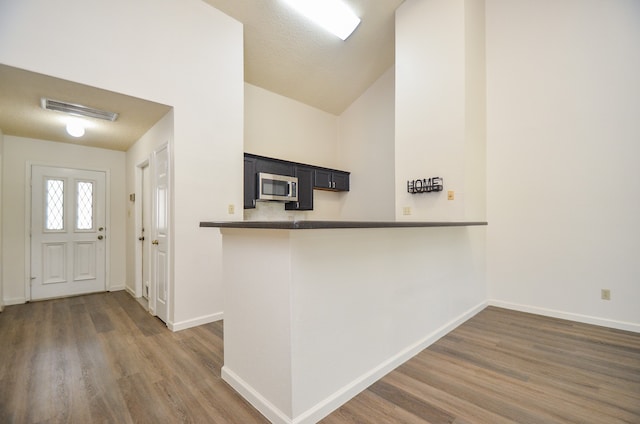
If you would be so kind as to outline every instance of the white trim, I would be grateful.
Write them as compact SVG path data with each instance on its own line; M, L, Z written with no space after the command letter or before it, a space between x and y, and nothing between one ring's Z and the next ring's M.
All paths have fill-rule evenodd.
M268 419L273 423L292 424L310 424L315 423L327 416L375 382L434 343L460 325L477 314L488 305L485 301L475 306L396 354L343 387L314 406L296 417L290 418L269 402L235 373L226 366L222 367L222 378L236 390Z
M20 297L16 298L5 298L4 301L4 305L7 306L13 305L24 304L28 301L27 300L25 297Z
M489 305L517 311L529 313L567 320L582 323L589 324L633 332L640 333L640 324L614 320L592 316L573 313L538 307L491 299L488 302Z
M221 370L221 377L226 382L273 424L292 424L293 422L288 416L262 396L241 378L226 366L223 366Z
M92 171L105 172L105 228L106 226L105 237L105 291L113 291L120 290L116 286L111 284L110 261L111 257L110 253L111 249L111 213L110 215L111 207L111 173L109 168L104 170L94 170ZM72 169L78 169L77 167Z
M220 313L216 313L203 316L175 323L173 322L168 322L167 327L171 330L175 332L205 324L206 324L221 320L223 319L223 312L218 312Z
M131 295L132 298L136 299L135 292L129 287L130 286L125 284L124 290L130 295Z
M117 285L113 285L106 291L113 292L127 290L128 290L126 283L121 283Z
M25 178L25 206L24 208L25 212L24 239L25 237L24 255L25 259L24 268L24 274L25 278L24 285L24 303L31 300L31 229L32 224L31 213L32 182L31 175L33 166L38 166L42 164L26 161Z
M134 229L135 247L134 251L135 255L135 270L133 296L136 298L143 296L142 265L142 244L136 239L142 232L142 212L140 206L143 199L143 185L142 176L144 167L148 167L150 171L150 158L147 158L137 164L135 168L135 182L134 193L135 197L133 211L134 209Z

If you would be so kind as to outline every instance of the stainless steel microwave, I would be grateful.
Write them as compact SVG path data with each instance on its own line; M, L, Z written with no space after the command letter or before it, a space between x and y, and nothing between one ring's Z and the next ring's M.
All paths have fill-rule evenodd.
M262 200L283 201L287 202L294 201L298 201L298 181L297 177L287 176L265 173L258 173L257 187L258 191L257 196L258 200Z

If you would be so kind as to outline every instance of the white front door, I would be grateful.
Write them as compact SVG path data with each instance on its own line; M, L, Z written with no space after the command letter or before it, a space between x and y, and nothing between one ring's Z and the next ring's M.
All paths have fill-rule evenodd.
M169 215L170 211L169 172L170 172L168 147L167 145L154 153L152 164L153 168L153 198L152 227L151 231L152 237L152 273L151 284L153 312L159 318L167 324L169 308L169 234Z
M105 291L105 240L106 236L105 217L105 185L106 177L104 172L41 166L32 166L31 191L31 300L41 299Z

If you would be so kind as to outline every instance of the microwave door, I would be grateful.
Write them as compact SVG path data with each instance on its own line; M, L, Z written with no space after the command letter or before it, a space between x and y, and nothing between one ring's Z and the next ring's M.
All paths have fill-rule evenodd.
M297 180L295 177L270 174L263 173L259 173L259 200L272 200L285 201L297 200Z
M286 181L281 181L269 179L262 179L262 194L270 196L288 196L289 193L288 184Z

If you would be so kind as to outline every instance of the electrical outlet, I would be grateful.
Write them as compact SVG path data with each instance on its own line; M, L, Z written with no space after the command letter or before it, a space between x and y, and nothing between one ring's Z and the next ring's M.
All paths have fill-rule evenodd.
M455 198L455 194L453 190L449 190L447 193L447 199L450 200L454 200Z
M610 300L611 298L611 296L610 289L601 289L601 299L604 300Z
M229 204L228 207L228 214L234 214L235 212L235 205L233 204Z
M403 215L411 215L412 211L411 212L411 207L407 206L403 207Z

